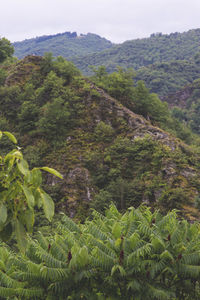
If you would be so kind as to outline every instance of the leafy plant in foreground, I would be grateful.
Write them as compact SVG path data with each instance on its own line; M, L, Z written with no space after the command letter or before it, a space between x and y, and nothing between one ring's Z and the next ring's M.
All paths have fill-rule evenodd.
M115 206L111 205L104 216L93 210L93 220L88 220L83 224L78 225L65 215L62 222L58 227L58 232L50 238L46 238L39 233L38 240L30 240L25 255L16 256L3 245L0 249L1 253L0 271L1 281L0 296L9 299L15 296L19 299L132 299L199 299L200 263L200 247L199 224L192 224L179 220L175 211L170 212L164 217L157 211L152 213L149 208L141 207L137 209L131 208L124 214L119 213Z
M4 156L0 156L0 240L7 241L14 235L18 243L18 247L23 251L26 244L27 238L27 232L32 232L35 216L34 208L43 208L46 217L50 222L54 214L54 203L50 196L41 188L42 178L41 170L49 172L59 177L62 175L53 169L47 167L37 168L30 170L28 164L24 159L19 147L17 147L6 155ZM15 145L17 142L16 138L10 133L6 131L0 131L0 138L4 135L8 137Z

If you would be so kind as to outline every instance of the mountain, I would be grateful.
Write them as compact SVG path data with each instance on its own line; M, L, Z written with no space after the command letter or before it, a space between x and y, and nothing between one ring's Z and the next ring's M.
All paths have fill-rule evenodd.
M181 121L188 125L194 133L199 134L200 134L200 121L199 117L200 107L200 79L196 79L190 84L185 86L181 89L176 92L169 95L163 98L169 105L173 110L173 114L176 119Z
M132 68L136 69L153 64L163 62L168 62L172 60L187 60L194 56L199 51L200 29L194 29L186 32L180 33L163 34L161 33L152 34L149 38L138 39L127 41L121 44L115 45L106 39L91 33L84 35L77 36L76 32L71 33L69 32L61 33L54 35L43 36L14 43L15 54L19 59L29 54L43 55L46 52L52 52L54 57L60 55L72 60L76 65L84 74L88 74L91 72L88 66L93 65L98 66L105 65L108 71L111 72L115 70L117 65L126 68Z
M86 55L90 53L102 51L113 46L111 42L95 34L90 33L86 34L81 34L78 36L76 32L66 32L53 35L47 35L25 40L20 42L13 43L15 50L14 55L20 59L26 56L31 54L40 55L44 55L45 52L52 52L53 56L62 56L66 58L82 55Z
M134 68L136 71L135 81L143 80L150 91L158 94L161 98L177 91L183 86L191 83L200 77L199 50L200 29L196 29L181 33L161 34L163 33L152 34L149 38L139 39L128 41L118 45L114 45L109 41L97 35L89 33L86 35L77 36L76 32L71 33L69 32L53 35L43 36L21 42L14 43L15 50L15 54L19 59L29 54L42 55L46 52L52 52L54 56L62 56L74 62L77 67L86 75L91 75L92 71L90 67L92 65L97 67L103 65L105 66L108 72L113 72L119 66L126 68Z
M87 216L90 208L95 208L101 212L112 200L120 210L146 203L165 212L173 208L178 208L182 215L191 220L199 217L199 159L195 151L175 136L180 125L171 118L166 105L153 95L141 84L134 88L126 73L120 72L107 76L105 81L109 88L100 88L95 83L84 78L71 62L66 61L60 57L52 61L49 57L28 56L24 59L9 65L3 66L6 76L0 87L0 102L1 106L0 125L1 129L13 132L19 140L25 156L32 168L47 165L60 171L64 178L63 180L57 179L51 175L47 176L44 184L47 191L51 193L56 205L56 211L62 210L72 217L82 220ZM175 124L175 129L171 133L159 128L159 124L167 128L169 122ZM5 152L11 146L6 139L1 139L1 151Z
M182 33L178 33L164 34L160 33L156 34L153 34L148 38L139 39L127 41L119 45L114 46L110 49L105 50L99 53L90 54L75 58L73 58L73 61L78 68L85 74L90 74L90 70L87 66L93 65L98 66L102 65L106 66L107 70L111 72L115 70L118 65L124 68L133 68L136 70L141 67L160 62L168 62L172 60L185 60L189 59L193 56L199 51L200 29L195 29Z
M173 94L178 91L183 87L187 85L192 83L196 79L200 78L200 65L198 59L197 60L198 55L196 55L190 59L186 60L174 60L167 62L156 63L148 66L139 68L136 73L134 79L137 83L138 80L143 80L148 88L149 88L151 92L156 93L163 99L168 95Z

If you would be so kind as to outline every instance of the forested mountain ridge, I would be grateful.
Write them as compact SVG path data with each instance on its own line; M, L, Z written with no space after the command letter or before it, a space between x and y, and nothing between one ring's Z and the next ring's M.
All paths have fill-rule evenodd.
M126 68L130 67L135 69L152 64L163 62L168 62L174 60L187 60L192 58L195 54L199 52L200 29L195 29L180 33L177 32L169 34L165 34L159 33L153 34L148 38L144 38L127 41L121 44L115 45L106 39L94 34L89 33L86 35L77 36L76 32L73 33L67 32L60 34L39 37L32 39L28 39L21 42L16 42L13 44L15 48L15 54L19 59L29 54L43 55L46 52L52 52L53 56L61 55L68 59L73 56L73 61L81 71L86 74L90 73L89 65L99 66L104 64L109 72L114 71L117 65ZM92 52L99 52L101 53L88 54Z
M113 46L113 45L110 41L95 34L90 33L77 35L77 32L65 32L60 34L42 36L30 39L27 39L23 41L13 43L15 50L14 55L20 59L26 56L31 54L40 55L44 55L45 52L51 52L55 57L60 55L66 58L75 56L84 55L94 52L98 52L104 50Z
M163 33L153 34L148 38L139 39L127 41L102 52L80 57L74 58L73 57L73 61L78 68L85 74L89 74L90 71L89 66L92 65L98 66L102 65L106 66L106 67L109 72L113 72L118 65L124 68L132 68L136 70L143 66L147 66L151 64L163 62L168 62L172 60L185 60L189 59L193 56L199 51L200 29L195 29L182 33L161 34Z
M77 36L76 32L71 33L69 32L53 35L43 36L14 43L15 50L15 54L19 59L29 54L42 55L46 52L52 52L53 56L57 56L61 55L66 58L73 61L82 72L87 75L92 74L91 65L98 67L104 65L108 72L114 72L119 65L126 69L130 67L137 71L135 75L135 81L143 80L151 92L157 93L161 98L177 91L185 85L192 83L192 81L200 77L199 52L200 28L183 33L161 34L162 33L153 34L148 38L127 41L121 44L115 45L109 41L94 34L90 34Z
M24 149L25 156L32 167L40 165L47 165L60 171L65 180L56 180L49 175L46 179L46 188L51 194L56 204L56 210L63 210L71 216L81 219L85 218L90 207L94 207L101 211L112 201L116 204L118 208L123 210L130 206L137 206L144 202L165 212L173 208L181 209L182 214L193 220L199 216L199 162L198 157L192 149L174 136L159 128L159 124L167 128L169 122L174 133L185 135L178 123L172 120L166 106L155 95L151 95L141 82L137 87L133 87L130 74L121 70L110 75L105 75L105 89L98 87L91 81L81 76L79 71L69 62L60 57L53 59L48 55L44 58L37 56L29 56L18 62L2 67L5 73L1 83L0 90L1 115L0 122L2 130L8 130L15 133ZM2 151L10 146L3 139ZM93 80L97 82L104 76ZM104 81L99 81L100 87Z
M143 80L148 88L149 88L151 92L156 93L163 99L168 95L173 94L185 86L192 83L196 79L200 78L199 52L195 56L190 59L186 60L174 60L167 62L156 63L146 67L142 67L138 69L134 78L136 82L139 80Z
M164 100L168 102L169 105L172 109L173 114L176 119L181 121L188 125L192 130L194 132L198 134L200 134L200 121L199 117L200 105L200 79L195 79L191 84L187 85L175 93L170 94L165 97L164 96Z

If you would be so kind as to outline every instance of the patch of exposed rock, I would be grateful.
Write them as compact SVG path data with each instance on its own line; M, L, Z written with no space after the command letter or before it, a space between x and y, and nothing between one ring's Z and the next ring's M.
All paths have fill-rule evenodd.
M67 201L67 205L70 212L70 216L72 217L76 214L77 210L78 204L81 200L82 206L82 207L86 206L87 208L89 202L92 200L93 189L91 183L90 175L88 170L87 169L80 166L76 166L68 173L65 179L65 182L67 190L68 197Z
M187 99L191 96L194 89L194 87L192 86L187 86L173 94L166 96L168 97L163 97L162 100L167 102L170 108L177 106L181 108L181 109L185 109L187 104Z
M159 141L168 146L173 150L178 146L178 140L165 131L159 128L154 126L147 120L143 116L136 114L121 104L115 99L109 95L102 89L97 87L92 83L90 81L91 88L96 90L101 96L101 98L98 103L99 108L95 110L95 117L97 121L102 120L102 115L107 115L107 123L109 123L112 118L112 116L117 117L124 119L127 123L127 130L132 132L133 139L139 137L143 137L148 134L154 139ZM107 113L102 113L102 111Z

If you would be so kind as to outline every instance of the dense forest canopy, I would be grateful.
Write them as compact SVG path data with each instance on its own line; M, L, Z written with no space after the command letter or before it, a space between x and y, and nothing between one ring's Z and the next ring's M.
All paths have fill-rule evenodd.
M159 96L163 98L168 95L172 94L176 92L186 85L191 84L192 82L200 77L200 65L197 59L197 55L196 55L190 59L186 60L174 60L167 62L157 63L141 68L136 72L135 81L143 80L148 88L149 88L151 92L157 93Z
M173 114L176 119L187 124L187 126L191 128L194 133L200 134L199 108L200 102L200 79L195 79L192 84L188 85L181 89L177 92L173 94L166 96L166 101L171 105Z
M13 44L15 49L15 54L19 59L29 54L43 55L46 52L51 51L55 57L61 55L68 59L73 61L80 70L86 75L92 75L90 67L92 65L97 67L103 65L109 73L117 70L118 65L124 68L132 68L136 71L135 81L143 80L151 92L157 93L161 97L171 94L177 91L183 86L190 83L194 80L199 78L199 49L200 28L182 33L178 33L164 34L160 33L152 34L149 38L133 40L122 43L124 44L115 45L105 39L93 34L82 35L78 36L74 33L67 32L59 34L39 37L22 41Z
M146 66L157 63L164 62L168 62L172 60L188 60L198 52L199 52L199 47L200 29L197 29L182 33L162 34L155 34L148 38L139 39L127 41L121 44L115 46L102 52L98 53L90 54L86 56L85 55L81 57L73 58L73 61L79 69L83 71L84 74L88 74L90 65L100 66L102 65L106 66L108 72L112 72L115 71L116 67L120 66L124 68L132 68L136 70L141 67Z
M13 43L15 51L14 55L19 58L23 58L27 55L33 54L38 55L43 55L47 52L52 52L54 56L62 56L66 58L82 55L86 55L90 53L102 51L108 48L112 47L112 43L106 39L99 36L95 34L90 33L86 34L81 34L78 36L76 32L65 32L59 34L43 36L31 39L27 39L21 42L17 42Z

